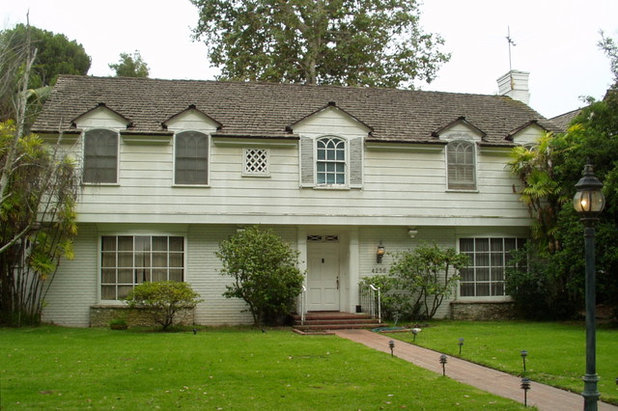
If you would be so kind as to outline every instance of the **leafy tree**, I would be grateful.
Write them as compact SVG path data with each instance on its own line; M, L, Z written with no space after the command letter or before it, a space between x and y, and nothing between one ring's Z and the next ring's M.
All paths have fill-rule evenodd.
M397 279L397 283L400 288L408 292L412 301L412 313L422 319L429 319L433 318L444 299L452 294L459 279L457 272L468 264L468 257L462 254L458 254L454 248L440 249L436 244L432 246L424 245L411 250L395 254L395 259L389 270L389 275Z
M72 258L72 241L77 231L74 211L79 185L73 162L65 156L61 155L57 146L51 149L42 139L34 135L24 135L15 140L16 130L12 122L0 123L0 163L7 182L0 203L0 323L20 326L24 324L36 324L40 321L44 298L56 271L61 257ZM13 160L7 163L8 155L14 140L16 144Z
M603 191L606 198L606 207L597 226L596 258L598 302L618 307L618 279L615 274L618 270L618 159L618 81L608 91L603 101L593 101L574 119L566 132L542 139L537 149L526 153L522 148L516 148L511 168L523 184L519 191L524 202L528 203L532 197L536 205L530 209L531 216L537 220L532 232L530 273L526 274L517 273L507 276L507 286L514 298L524 304L528 303L530 290L525 290L526 284L545 295L544 306L536 311L547 317L562 318L573 316L582 306L584 289L584 250L583 227L570 201L575 192L575 185L579 179L584 165L588 162L594 165L595 174L604 184ZM610 58L615 79L618 80L616 46L612 40L604 37L600 44Z
M82 45L73 40L69 41L65 35L51 32L33 27L28 24L18 24L12 29L5 30L0 33L0 121L4 121L10 118L16 119L15 95L19 86L17 82L23 69L24 58L26 54L35 56L27 81L29 85L29 98L31 102L26 120L26 128L33 121L33 117L37 114L44 100L50 94L50 86L54 85L59 74L73 74L86 75L90 67L91 59L86 53Z
M252 226L235 234L228 239L220 243L217 255L224 264L220 274L232 277L233 281L231 285L227 285L223 295L228 298L241 298L246 302L253 317L254 325L276 323L293 308L296 297L300 294L304 278L297 266L298 252L294 250L277 235L270 230L263 230L256 226Z
M117 77L137 77L146 78L149 74L149 69L147 63L144 62L139 51L136 50L132 55L125 53L121 53L119 62L115 64L109 64L109 67L115 71Z
M173 325L174 319L177 313L182 310L193 309L201 300L198 293L193 290L187 283L172 281L163 281L159 282L145 282L135 287L129 294L126 299L130 308L138 308L145 311L150 314L155 322L162 326L162 330L167 330L169 326Z
M15 49L26 43L26 38L30 36L31 47L37 48L37 57L34 63L29 82L31 88L37 88L45 86L53 86L59 74L71 74L86 75L91 65L91 60L82 45L73 40L69 40L64 34L57 34L28 25L18 24L12 29L3 31L0 36L3 42L7 42L11 48Z
M449 60L449 55L440 51L444 40L438 35L423 32L419 24L420 14L417 0L304 0L290 1L268 0L247 1L231 0L190 0L200 11L199 21L194 31L195 38L203 40L207 46L212 64L221 68L223 77L228 79L358 86L398 87L402 86L411 87L413 80L420 79L429 82L433 80L441 64Z
M52 147L38 137L25 132L26 116L28 110L29 84L31 69L37 55L36 48L33 52L28 35L25 42L6 67L11 69L1 77L12 85L3 89L15 104L15 121L0 122L0 323L20 326L25 323L39 323L45 295L52 281L61 257L72 258L72 240L76 233L75 214L74 210L79 186L73 163L61 150L62 133Z
M394 254L394 260L387 275L378 275L365 278L360 285L365 286L372 284L381 288L381 309L384 317L392 320L423 319L430 319L434 317L443 300L452 294L459 279L458 271L465 267L468 263L468 256L458 253L452 248L443 249L435 245L422 245L412 250L405 251Z

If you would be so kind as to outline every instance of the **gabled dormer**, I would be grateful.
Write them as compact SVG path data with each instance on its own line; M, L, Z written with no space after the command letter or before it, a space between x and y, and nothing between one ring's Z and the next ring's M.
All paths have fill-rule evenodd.
M165 130L177 131L182 130L197 130L208 133L212 133L222 128L222 124L197 108L193 103L185 109L162 122L162 128Z
M72 128L85 129L99 128L120 130L130 128L132 125L132 121L118 112L106 106L107 105L102 102L97 104L94 108L88 110L71 121Z
M507 134L506 140L518 145L527 146L536 144L540 138L543 134L549 131L544 127L538 124L537 120L532 120L516 128Z
M363 141L374 129L352 114L338 107L335 102L331 101L325 106L287 126L285 130L300 135L300 187L306 187L339 189L360 188L362 185Z
M432 135L447 143L446 150L446 158L447 190L460 191L477 191L477 143L485 141L486 133L467 120L462 115L455 120L434 131Z
M286 130L299 134L323 134L326 132L338 135L344 135L365 136L373 131L372 127L366 124L355 116L341 108L336 106L336 102L331 101L325 106L294 122L286 127Z
M466 140L478 142L485 141L486 133L467 120L464 116L461 116L431 133L433 137L437 137L441 140L445 141L462 140Z

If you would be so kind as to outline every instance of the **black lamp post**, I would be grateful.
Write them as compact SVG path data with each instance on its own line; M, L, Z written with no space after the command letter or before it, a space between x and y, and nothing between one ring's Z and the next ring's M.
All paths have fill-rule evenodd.
M461 336L458 340L459 352L459 356L461 356L462 348L462 347L464 344L464 338L462 337Z
M441 366L442 364L443 376L445 376L445 366L447 362L447 356L445 354L441 354L439 359Z
M596 299L595 270L595 231L594 224L598 219L598 215L604 208L605 200L601 190L603 184L595 177L591 164L586 164L582 173L582 177L574 187L578 190L573 198L573 206L579 214L584 225L585 253L585 283L586 327L586 373L584 377L584 390L582 394L584 398L584 411L596 411L598 407L598 399L600 395L597 388L598 376L596 372L596 327L595 323Z
M395 344L393 340L390 340L388 344L389 344L389 347L391 352L391 356L395 355L393 353Z

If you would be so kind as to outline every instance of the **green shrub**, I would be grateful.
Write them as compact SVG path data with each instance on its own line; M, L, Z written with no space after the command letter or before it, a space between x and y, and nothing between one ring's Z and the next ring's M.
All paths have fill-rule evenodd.
M222 261L223 267L220 274L233 277L232 284L226 286L227 290L222 294L228 298L241 298L247 303L248 309L252 314L255 325L278 323L293 309L296 297L300 294L304 278L297 266L298 252L294 250L276 234L270 230L262 230L257 225L238 232L227 240L220 243L217 255Z
M150 313L155 323L160 324L165 331L173 322L175 316L180 310L189 309L193 309L201 300L198 293L193 290L187 283L171 281L163 281L161 282L145 282L137 286L131 291L127 297L127 302L130 308L138 308Z

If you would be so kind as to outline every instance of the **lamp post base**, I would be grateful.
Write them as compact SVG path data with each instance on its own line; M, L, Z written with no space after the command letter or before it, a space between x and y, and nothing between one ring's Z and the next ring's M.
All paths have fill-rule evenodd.
M598 411L598 401L600 394L597 389L597 383L599 380L599 376L596 374L586 374L583 378L584 384L584 392L581 394L584 398L584 411Z

